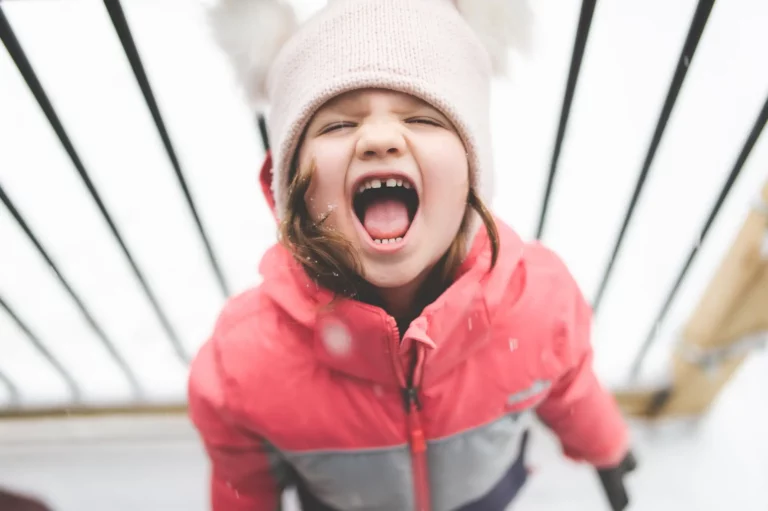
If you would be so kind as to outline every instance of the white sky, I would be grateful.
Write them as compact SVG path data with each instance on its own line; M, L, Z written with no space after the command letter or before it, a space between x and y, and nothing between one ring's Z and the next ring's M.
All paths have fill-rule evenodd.
M94 183L189 353L203 343L223 302L190 215L143 98L101 1L4 1L3 8ZM758 0L732 0L716 3L661 143L594 327L598 374L610 385L622 384L637 351L688 254L767 95L768 3ZM599 1L597 6L566 133L544 241L564 257L588 297L593 298L619 229L672 76L696 4L694 0ZM237 292L255 283L259 256L274 240L275 226L261 198L257 175L263 156L255 123L237 90L225 61L205 32L201 3L184 0L123 0L124 9L177 154L229 283ZM106 225L4 47L0 49L0 182L88 307L134 368L151 400L183 399L186 374ZM513 78L495 84L493 116L498 186L493 210L529 239L535 230L555 136L581 2L576 0L537 0L534 4L534 50L525 58L513 57ZM4 208L0 205L0 293L74 375L90 401L119 402L129 398L127 384L43 260ZM646 376L662 373L677 333L729 245L768 172L768 136L764 135L755 147L674 304L650 358ZM9 318L0 310L0 370L14 381L28 405L69 403L64 385ZM296 1L306 14L317 2ZM0 407L8 392L0 385Z

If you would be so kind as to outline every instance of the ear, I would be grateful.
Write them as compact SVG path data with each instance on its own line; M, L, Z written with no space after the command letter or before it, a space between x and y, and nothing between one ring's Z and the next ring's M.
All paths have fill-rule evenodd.
M533 15L527 0L453 0L458 10L462 16L473 29L483 43L491 58L494 72L498 75L505 75L508 70L508 59L510 50L523 54L528 54L532 43L532 29Z
M275 198L272 188L273 176L273 163L271 153L272 152L268 151L261 168L259 177L263 195L276 221L278 221Z
M255 109L264 107L267 102L266 79L271 65L283 44L297 31L298 25L295 13L287 2L279 0L219 0L215 6L208 11L210 27L214 38L230 59L240 84L244 87L251 107Z

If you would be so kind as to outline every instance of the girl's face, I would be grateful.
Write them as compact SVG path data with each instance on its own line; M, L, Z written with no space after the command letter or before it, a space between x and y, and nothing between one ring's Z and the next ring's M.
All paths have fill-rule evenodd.
M458 134L447 118L432 106L410 95L379 89L364 89L346 93L325 104L311 119L299 152L299 169L305 169L314 163L315 170L311 185L305 199L312 218L317 221L327 216L324 225L340 232L357 250L367 281L378 288L399 288L420 282L448 249L460 229L465 212L469 185L469 170L466 151Z

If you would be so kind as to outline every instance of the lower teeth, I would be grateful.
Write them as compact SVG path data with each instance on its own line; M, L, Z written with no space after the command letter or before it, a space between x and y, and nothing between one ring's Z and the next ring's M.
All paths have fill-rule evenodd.
M397 242L402 241L402 237L397 237L399 238L389 239L374 239L375 243L380 244L388 244Z

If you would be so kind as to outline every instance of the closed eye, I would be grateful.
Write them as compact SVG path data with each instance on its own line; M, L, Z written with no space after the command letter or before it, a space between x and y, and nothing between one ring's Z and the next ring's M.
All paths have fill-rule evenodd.
M350 122L339 122L327 126L323 128L320 132L320 134L324 134L339 130L344 128L351 127L355 127L355 124Z
M439 127L443 127L442 123L439 122L433 119L420 117L418 118L413 118L405 120L408 123L412 123L429 125Z

